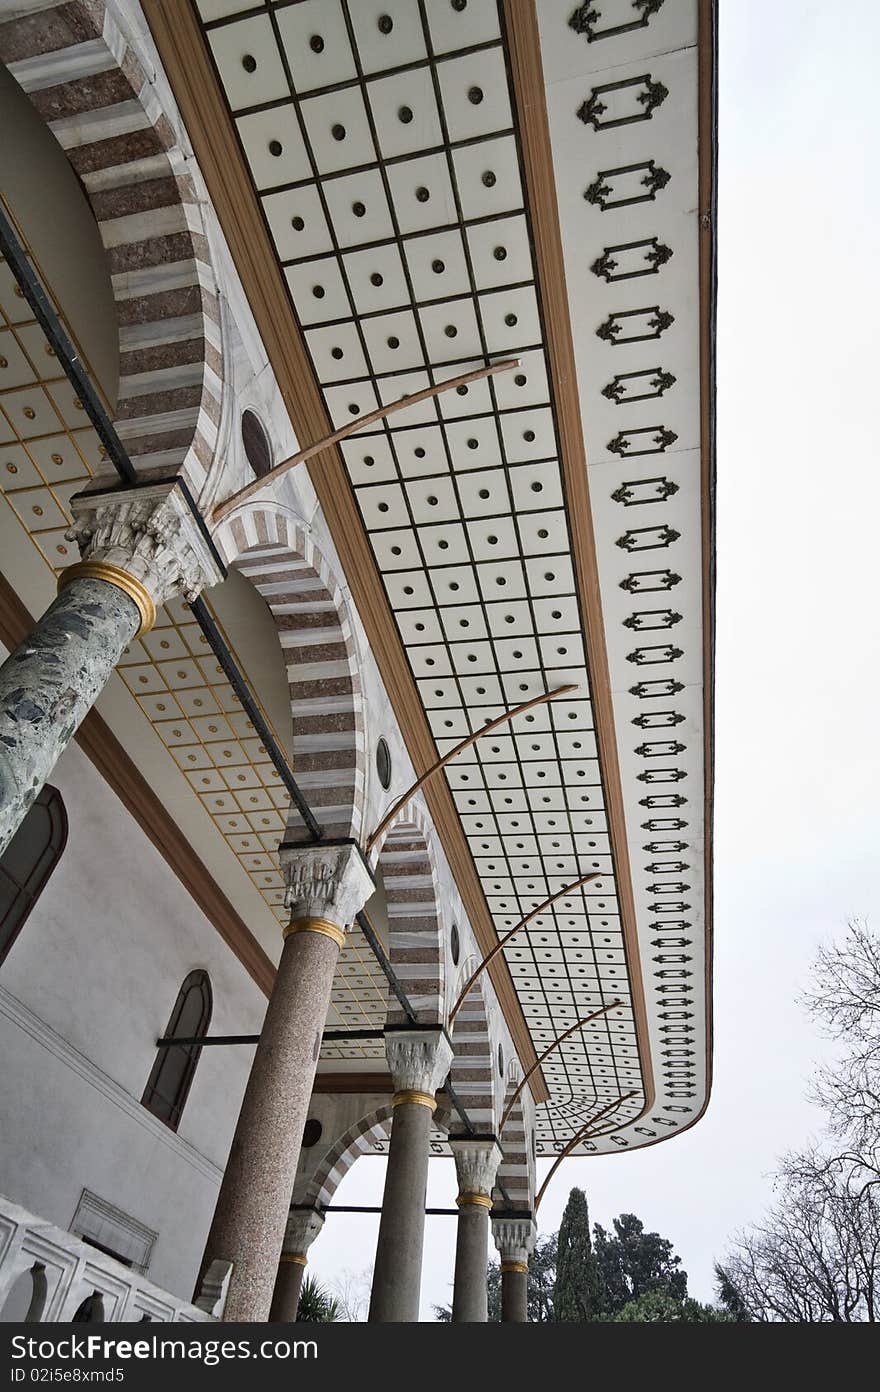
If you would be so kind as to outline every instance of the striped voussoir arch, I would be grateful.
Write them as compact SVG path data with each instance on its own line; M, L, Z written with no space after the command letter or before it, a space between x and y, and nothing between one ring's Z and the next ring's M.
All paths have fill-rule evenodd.
M478 1133L490 1135L495 1133L497 1120L496 1116L492 1050L487 1012L480 981L471 988L455 1019L452 1034L454 1055L451 1072L452 1083L464 1106L473 1129ZM451 1130L456 1131L456 1119Z
M322 1158L312 1175L294 1196L294 1202L301 1205L324 1208L331 1202L340 1183L357 1159L364 1154L372 1153L377 1141L386 1138L391 1125L392 1109L390 1102L370 1113L350 1127L334 1144Z
M0 57L60 144L90 200L107 255L119 326L121 376L114 424L138 473L181 473L194 492L202 490L217 444L222 384L222 361L217 292L197 193L169 120L160 105L156 89L103 0L69 0L34 8L0 23Z
M417 800L405 807L384 838L377 862L384 883L389 927L389 957L420 1023L444 1023L443 949L437 887L430 848L430 831L427 815ZM407 1021L403 1011L396 1007L389 1010L389 1024L401 1024Z
M293 726L293 766L296 780L328 839L360 838L366 781L362 696L355 645L346 602L331 571L307 534L282 512L269 506L254 508L223 523L214 538L229 561L249 579L267 603L275 621L287 669ZM288 842L305 842L311 839L293 807L285 837Z
M518 1099L512 1108L499 1140L504 1155L499 1166L494 1194L495 1204L501 1209L515 1208L532 1211L534 1207L534 1184L533 1165L529 1152L530 1142L521 1099ZM505 1108L515 1086L512 1081L508 1086L505 1103ZM507 1197L503 1196L496 1185L502 1183Z

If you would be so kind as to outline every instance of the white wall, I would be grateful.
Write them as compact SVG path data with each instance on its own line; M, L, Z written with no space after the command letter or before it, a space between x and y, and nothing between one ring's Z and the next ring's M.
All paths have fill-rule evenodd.
M77 744L70 745L51 778L64 797L69 820L69 841L59 864L0 970L0 1192L65 1229L71 1223L82 1189L86 1187L158 1233L148 1272L151 1281L184 1298L191 1293L253 1053L250 1045L203 1049L177 1136L139 1104L156 1054L155 1039L163 1033L182 980L195 967L208 970L215 996L211 1033L259 1033L266 999Z

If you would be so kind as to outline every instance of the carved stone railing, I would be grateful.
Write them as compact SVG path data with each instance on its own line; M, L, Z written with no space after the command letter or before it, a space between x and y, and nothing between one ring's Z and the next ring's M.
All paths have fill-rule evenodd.
M70 1322L81 1307L89 1313L81 1313L80 1318L92 1322L213 1322L214 1315L154 1285L146 1277L69 1233L32 1214L0 1195L0 1319L18 1319L29 1322ZM19 1289L15 1312L4 1308L16 1282L28 1273L31 1278L30 1289Z

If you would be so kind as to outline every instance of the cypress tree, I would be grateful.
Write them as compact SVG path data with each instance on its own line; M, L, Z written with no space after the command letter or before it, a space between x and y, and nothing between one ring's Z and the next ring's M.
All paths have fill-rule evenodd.
M554 1302L555 1320L559 1322L587 1322L598 1317L601 1306L601 1280L591 1241L588 1205L584 1191L574 1187L570 1192L559 1231Z
M674 1252L672 1243L655 1232L646 1232L643 1223L634 1214L622 1214L613 1221L614 1235L610 1236L598 1223L594 1229L595 1242L594 1257L597 1265L602 1296L602 1319L613 1318L628 1303L647 1293L659 1291L679 1303L687 1298L687 1275L680 1267L680 1259Z

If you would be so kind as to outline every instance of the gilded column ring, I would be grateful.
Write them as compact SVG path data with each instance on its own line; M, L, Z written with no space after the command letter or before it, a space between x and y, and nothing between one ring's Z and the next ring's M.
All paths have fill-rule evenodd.
M82 560L64 569L58 580L59 594L76 579L96 579L110 584L123 591L135 604L140 615L140 625L134 637L141 637L152 629L156 618L156 605L151 595L141 581L123 569L101 560Z
M282 931L284 939L294 933L303 932L310 932L329 937L341 949L345 941L345 931L329 920L323 918L314 917L292 920Z
M493 1207L493 1201L491 1197L485 1193L473 1191L466 1191L459 1194L456 1200L456 1204L460 1208L470 1205L480 1206L490 1209Z
M413 1104L425 1106L433 1113L437 1105L435 1097L425 1092L417 1090L403 1090L394 1094L392 1101L392 1108L402 1105Z

